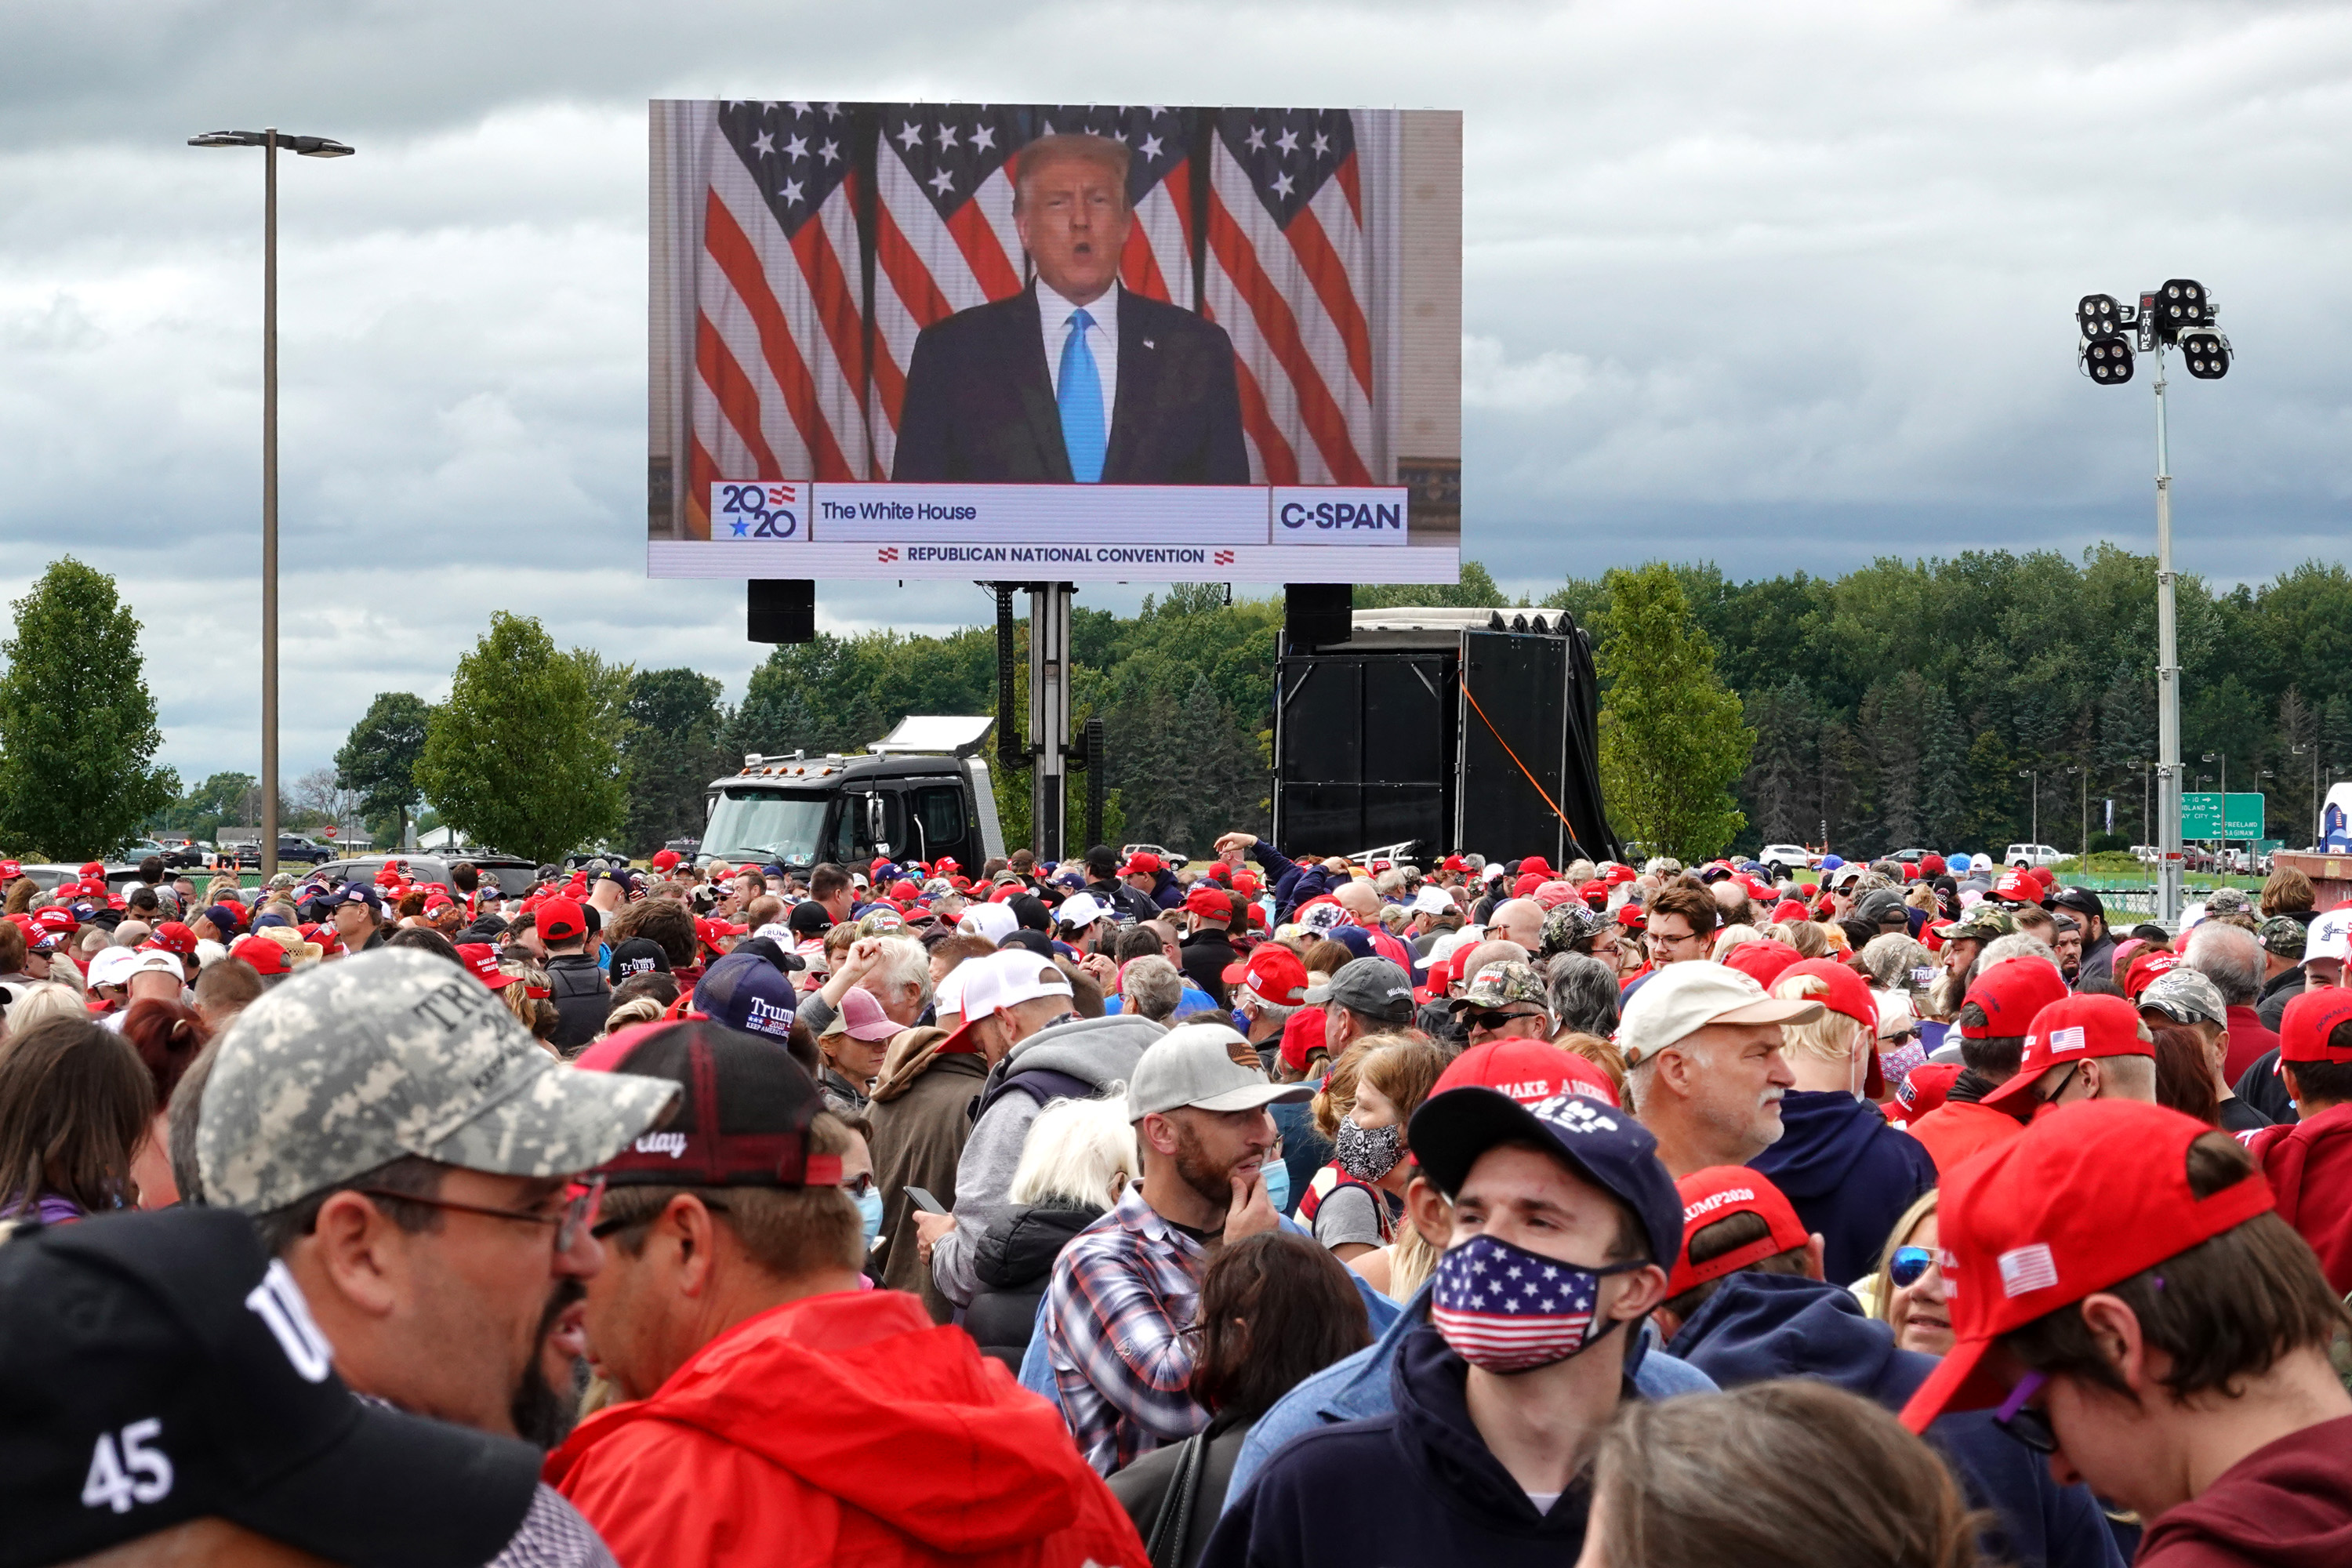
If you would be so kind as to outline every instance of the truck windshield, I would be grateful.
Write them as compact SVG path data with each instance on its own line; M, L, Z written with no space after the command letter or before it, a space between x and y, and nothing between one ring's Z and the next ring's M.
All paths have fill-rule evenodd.
M829 797L818 795L795 795L750 788L721 788L701 838L701 852L707 856L730 859L753 856L763 861L806 864L816 859Z

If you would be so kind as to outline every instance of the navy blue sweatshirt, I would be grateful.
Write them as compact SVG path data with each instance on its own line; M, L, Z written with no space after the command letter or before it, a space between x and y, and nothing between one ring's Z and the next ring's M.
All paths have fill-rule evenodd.
M1424 1323L1404 1336L1394 1373L1395 1409L1389 1415L1325 1426L1298 1435L1274 1454L1223 1516L1201 1559L1201 1568L1357 1568L1381 1563L1476 1564L1481 1568L1562 1568L1580 1553L1591 1496L1582 1479L1543 1515L1486 1447L1465 1411L1466 1363L1447 1347L1435 1329ZM1589 1352L1620 1356L1622 1348L1606 1340ZM1629 1377L1620 1397L1640 1397Z
M1937 1167L1925 1144L1892 1126L1874 1106L1838 1091L1790 1092L1781 1101L1784 1135L1748 1164L1772 1181L1790 1201L1805 1227L1824 1237L1824 1274L1831 1280L1848 1284L1872 1273L1896 1222L1915 1200L1937 1183Z
M1933 1370L1937 1358L1898 1348L1888 1325L1866 1317L1852 1296L1838 1287L1800 1278L1742 1272L1726 1278L1714 1296L1673 1336L1668 1349L1728 1389L1776 1378L1817 1377L1897 1413ZM1926 1436L1946 1460L1970 1505L1995 1510L2000 1526L1998 1537L1987 1542L1988 1559L2032 1568L2123 1568L2102 1511L2085 1487L2058 1487L2042 1458L1993 1426L1989 1411L1948 1415L1932 1425Z

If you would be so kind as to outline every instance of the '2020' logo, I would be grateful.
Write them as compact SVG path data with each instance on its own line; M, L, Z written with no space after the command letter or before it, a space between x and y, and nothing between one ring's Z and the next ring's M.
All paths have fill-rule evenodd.
M788 541L798 536L796 486L788 483L722 483L715 485L714 523L727 530L720 537Z

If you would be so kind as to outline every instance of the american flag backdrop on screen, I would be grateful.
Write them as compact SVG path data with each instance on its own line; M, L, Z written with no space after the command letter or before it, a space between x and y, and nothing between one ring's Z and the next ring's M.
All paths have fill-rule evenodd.
M1370 484L1372 352L1365 309L1370 282L1361 192L1352 118L1346 110L1219 110L1211 144L1204 289L1207 314L1226 330L1235 344L1245 434L1257 482Z
M698 258L696 374L691 388L692 453L688 507L696 533L708 537L709 485L718 479L865 478L869 465L863 394L863 319L849 115L838 104L720 102L709 132L704 246Z
M1134 217L1121 260L1120 281L1129 291L1190 309L1195 308L1192 142L1199 111L1160 107L1065 106L1039 110L1040 133L1086 132L1121 142L1131 154L1127 195Z
M876 167L873 374L870 401L876 478L887 478L892 468L907 371L919 330L952 313L1019 292L1025 283L1023 252L1013 223L1010 161L1023 138L1020 113L1009 106L889 104L881 106Z

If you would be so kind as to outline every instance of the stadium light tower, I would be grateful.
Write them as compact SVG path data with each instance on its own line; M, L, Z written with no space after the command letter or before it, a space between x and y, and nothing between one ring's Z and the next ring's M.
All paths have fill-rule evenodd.
M2181 773L2175 584L2171 544L2165 358L2168 347L2179 349L2193 378L2218 380L2227 374L2233 354L2228 340L2214 325L2219 310L2208 289L2192 279L2172 279L2159 289L2141 292L2136 309L2106 294L2084 295L2078 303L2078 365L2084 374L2101 385L2119 385L2132 379L2135 345L2125 335L2131 329L2140 353L2154 353L2157 443L2158 671L2159 699L2158 918L2168 927L2177 927L2182 908Z
M276 872L278 840L278 502L277 226L278 152L281 147L306 157L332 158L351 155L355 149L331 138L284 134L273 127L258 132L217 131L188 138L188 145L209 148L261 148L265 154L262 590L262 725L259 876L265 888Z

